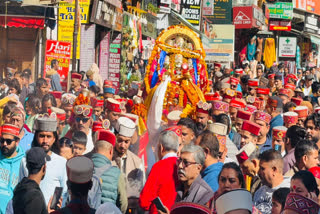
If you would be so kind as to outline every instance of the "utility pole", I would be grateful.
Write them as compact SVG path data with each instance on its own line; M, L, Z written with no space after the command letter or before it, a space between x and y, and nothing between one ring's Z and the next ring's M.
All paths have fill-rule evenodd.
M78 36L79 22L78 15L79 17L79 0L75 0L75 6L74 21L74 25L73 40L73 44L72 61L72 72L76 72L77 71L76 67L77 59L77 40ZM71 74L70 72L68 75L67 91L69 91L70 90Z

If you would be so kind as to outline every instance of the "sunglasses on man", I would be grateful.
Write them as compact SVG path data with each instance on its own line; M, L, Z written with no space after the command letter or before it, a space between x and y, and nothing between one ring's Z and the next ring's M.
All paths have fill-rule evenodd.
M11 145L13 141L14 143L15 141L15 139L9 139L1 138L0 141L1 144L4 144L6 142L7 145Z
M77 117L75 118L76 122L80 123L78 122L82 121L83 123L87 123L88 122L90 118L81 117Z

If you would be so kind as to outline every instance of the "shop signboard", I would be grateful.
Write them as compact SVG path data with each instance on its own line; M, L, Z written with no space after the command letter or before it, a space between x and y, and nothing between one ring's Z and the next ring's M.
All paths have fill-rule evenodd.
M295 3L295 8L307 11L307 12L314 13L318 15L320 15L320 1L318 0L293 0Z
M108 33L102 32L101 32L100 36L101 34L100 48L99 61L99 65L100 75L103 80L108 79L109 61L109 54L110 36L110 30Z
M181 0L181 15L191 24L195 26L199 26L200 24L201 3L201 0Z
M213 23L218 24L232 24L232 0L215 0L214 3L214 8L213 15L204 16ZM203 0L205 1L207 0Z
M269 29L272 31L291 31L291 21L286 20L280 21L270 20Z
M95 61L95 34L96 26L95 24L91 24L89 25L81 25L81 29L80 56L80 70L85 71L87 71Z
M203 0L202 11L202 15L206 16L210 16L214 14L214 0Z
M296 37L279 37L279 48L278 46L279 52L279 57L294 58L295 58L296 55L297 39Z
M66 87L66 83L69 71L70 60L72 45L70 42L66 42L53 40L47 40L46 43L45 61L44 68L44 76L46 76L46 74L51 68L51 61L55 59L58 60L59 65L59 69L58 72L60 77L61 85Z
M320 17L316 15L310 14L306 14L305 17L304 31L311 33L318 34L320 33Z
M211 38L208 38L208 37L204 35L202 36L202 40L206 54L206 61L234 62L234 44L235 26L233 25L216 25L214 24L209 26Z
M120 88L120 78L121 58L121 34L119 33L117 37L113 40L109 47L109 64L108 75L108 79L112 81L114 86L115 86L116 91L116 95L117 94Z
M257 27L257 28L263 25L264 23L264 16L261 9L257 7L253 6L240 6L238 7L233 7L233 25L234 23L236 29L247 29L255 27Z
M123 13L121 8L121 2L118 0L108 0L106 1L94 0L91 14L90 21L108 28L113 29L119 32L121 32L122 28L123 18Z
M66 1L62 1L59 3L58 22L58 41L62 41L74 43L73 42L74 23L75 17L75 2L70 3ZM79 2L80 10L80 16L77 18L81 20L81 24L87 24L89 21L88 14L89 16L89 10L90 0L83 0ZM80 26L78 30L77 45L77 59L81 58L80 57ZM72 54L71 56L72 59ZM72 53L72 49L71 52Z
M293 4L289 2L277 2L273 4L267 4L267 6L269 10L269 16L270 18L279 19L289 19L291 20L293 16Z

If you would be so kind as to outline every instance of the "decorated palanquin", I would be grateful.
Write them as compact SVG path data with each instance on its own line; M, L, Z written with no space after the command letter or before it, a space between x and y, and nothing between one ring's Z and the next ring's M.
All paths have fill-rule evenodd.
M150 116L154 113L149 111L158 111L158 115L153 115L159 119L159 110L162 110L162 120L166 121L165 114L175 109L183 110L181 117L190 116L195 112L197 104L200 101L205 102L204 94L209 91L209 86L207 70L207 66L205 62L205 53L202 44L198 35L190 29L184 26L176 25L177 26L172 26L162 32L157 39L146 69L145 84L146 92L148 95L145 101L146 108L148 109L148 121ZM158 107L162 104L162 108Z

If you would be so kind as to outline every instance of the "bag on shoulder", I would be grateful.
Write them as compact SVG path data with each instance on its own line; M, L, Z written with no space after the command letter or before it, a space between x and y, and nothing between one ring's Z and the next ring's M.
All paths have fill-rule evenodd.
M88 194L88 203L91 208L96 209L101 205L102 191L102 181L101 177L106 171L112 167L110 164L108 164L104 166L99 168L94 167L94 173L92 179L93 184Z

